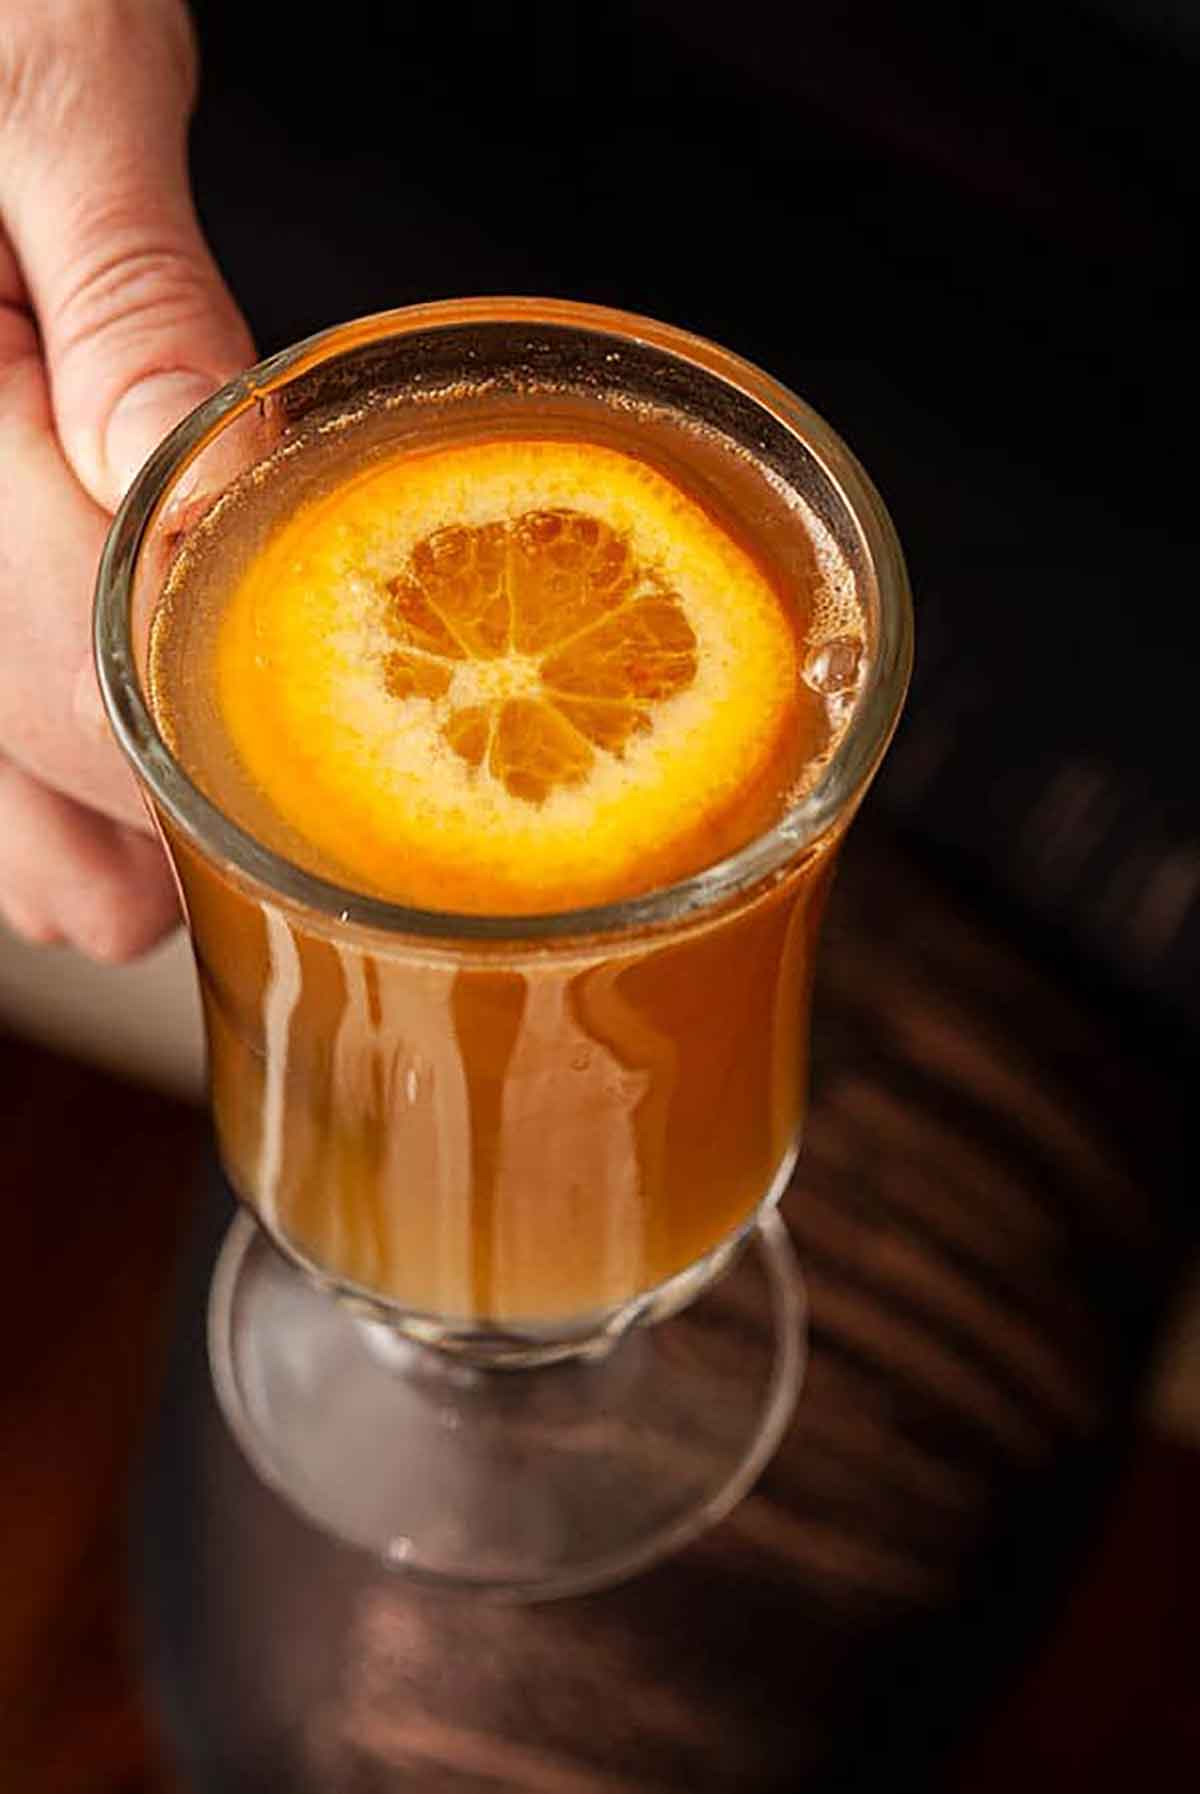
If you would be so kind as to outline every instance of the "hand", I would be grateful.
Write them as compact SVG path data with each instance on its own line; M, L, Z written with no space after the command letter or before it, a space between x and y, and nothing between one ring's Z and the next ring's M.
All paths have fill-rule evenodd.
M170 426L254 356L249 334L209 255L194 213L187 176L186 133L197 74L190 18L180 0L0 0L0 910L13 928L35 942L67 941L99 959L124 960L148 948L178 920L173 882L131 778L103 720L91 661L90 618L95 571L109 517L139 466Z

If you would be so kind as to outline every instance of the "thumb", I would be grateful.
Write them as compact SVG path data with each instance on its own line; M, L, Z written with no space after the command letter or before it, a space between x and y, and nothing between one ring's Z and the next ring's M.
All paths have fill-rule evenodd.
M195 215L188 181L186 135L194 85L192 39L182 10L158 2L147 7L134 57L118 9L84 8L90 34L59 33L39 87L24 113L4 120L0 205L40 329L59 439L78 479L104 509L113 510L146 457L180 418L254 357L250 335L213 262Z

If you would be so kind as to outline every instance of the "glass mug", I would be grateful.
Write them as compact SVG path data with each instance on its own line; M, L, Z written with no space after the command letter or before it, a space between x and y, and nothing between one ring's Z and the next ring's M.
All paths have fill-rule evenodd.
M797 1282L776 1205L794 1166L806 1102L808 1022L817 929L838 846L899 717L911 659L911 612L902 558L884 507L844 444L798 400L747 363L685 332L627 315L560 301L500 300L423 305L327 331L234 380L175 430L139 475L111 529L98 583L95 648L106 707L175 866L204 1001L214 1122L223 1166L242 1203L213 1281L209 1346L225 1414L260 1473L316 1522L421 1578L517 1598L564 1593L609 1582L653 1561L729 1511L777 1445L796 1397L802 1346ZM793 494L812 509L852 570L867 632L860 681L843 734L814 784L759 838L671 888L588 910L513 917L425 912L342 889L272 852L193 784L158 731L148 691L151 628L167 571L212 507L263 463L287 461L298 493L342 416L366 416L381 440L426 443L441 429L577 428L633 405L647 452L683 419L698 475L740 483L747 512L766 481L777 501L754 511L778 563L803 533Z

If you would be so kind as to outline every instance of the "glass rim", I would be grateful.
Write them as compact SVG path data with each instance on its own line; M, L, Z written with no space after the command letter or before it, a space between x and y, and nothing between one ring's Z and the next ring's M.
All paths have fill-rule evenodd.
M101 557L95 593L93 643L98 681L109 722L119 745L148 794L197 849L284 905L322 914L339 925L436 941L532 942L621 933L696 916L760 885L819 841L841 816L849 816L879 763L898 720L911 669L913 648L912 605L903 555L889 515L870 478L841 438L809 405L749 361L694 333L623 311L566 300L499 297L436 301L380 312L320 331L260 362L221 387L170 432L137 474L113 520ZM193 783L160 734L141 686L131 633L134 584L142 546L178 476L229 424L301 373L334 357L387 338L473 323L549 324L652 346L726 381L797 436L815 460L862 537L877 594L877 633L864 680L841 739L816 782L766 831L710 867L649 892L603 904L542 913L488 914L427 909L370 896L306 870L263 844L226 814Z

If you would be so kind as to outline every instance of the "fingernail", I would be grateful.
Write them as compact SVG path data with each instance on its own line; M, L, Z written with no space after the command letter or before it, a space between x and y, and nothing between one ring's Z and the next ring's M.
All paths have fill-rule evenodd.
M130 389L118 402L110 417L105 438L105 456L115 500L122 497L146 460L171 428L216 391L217 382L210 377L186 369L151 375Z

